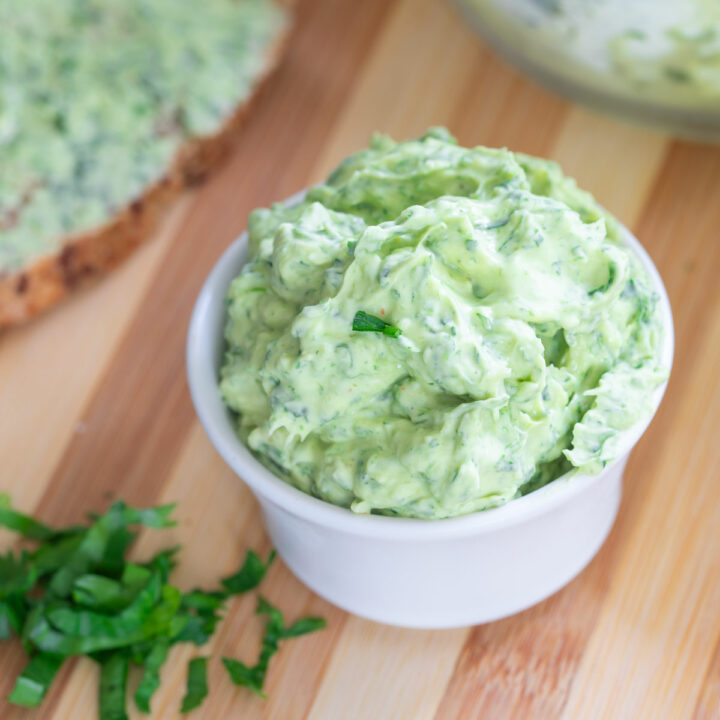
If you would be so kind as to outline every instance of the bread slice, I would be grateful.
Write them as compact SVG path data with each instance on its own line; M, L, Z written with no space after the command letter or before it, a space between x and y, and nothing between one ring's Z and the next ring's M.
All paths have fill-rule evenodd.
M138 246L152 235L162 217L184 189L201 183L224 161L236 139L250 109L284 53L289 27L288 22L267 52L262 72L256 77L249 95L231 114L215 134L192 138L179 147L169 167L162 177L99 228L69 235L58 243L58 251L33 259L26 267L0 274L0 329L24 322L57 303L74 290L114 268ZM286 9L291 3L274 0Z

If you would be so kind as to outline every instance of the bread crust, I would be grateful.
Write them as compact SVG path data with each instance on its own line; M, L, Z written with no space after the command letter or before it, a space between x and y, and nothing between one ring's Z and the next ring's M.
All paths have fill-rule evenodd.
M100 227L68 236L56 253L40 257L24 268L0 276L0 329L25 322L59 302L72 291L103 275L118 265L138 246L151 236L170 207L186 188L200 184L227 158L249 111L282 58L289 33L286 26L268 53L265 70L256 81L248 99L238 106L215 134L191 139L180 147L166 173L139 196Z

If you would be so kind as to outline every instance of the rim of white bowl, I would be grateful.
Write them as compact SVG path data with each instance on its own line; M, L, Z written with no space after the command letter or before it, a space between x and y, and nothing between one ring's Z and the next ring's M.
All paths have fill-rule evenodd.
M247 231L243 232L224 252L207 278L199 294L191 317L187 339L186 357L189 388L198 417L213 445L233 471L257 494L288 512L305 520L351 534L411 541L431 540L476 534L514 525L547 512L565 503L591 485L602 480L607 473L627 456L652 421L665 392L672 366L674 350L674 327L668 296L657 269L641 244L625 226L621 226L626 244L637 256L648 273L658 294L663 327L663 338L659 356L660 364L667 369L668 377L655 391L650 415L624 432L617 457L598 474L562 476L536 491L512 500L501 506L451 518L423 519L356 513L305 493L273 473L257 459L235 433L231 413L223 403L218 386L219 361L224 348L225 298L229 285L247 260ZM283 204L295 204L303 198L306 191L302 191L285 200Z

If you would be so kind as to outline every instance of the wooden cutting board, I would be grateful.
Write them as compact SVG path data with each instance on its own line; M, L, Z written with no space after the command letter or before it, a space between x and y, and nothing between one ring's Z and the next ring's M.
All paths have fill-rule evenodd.
M58 524L80 520L88 509L102 509L116 496L138 505L179 500L177 529L142 536L138 556L178 541L186 545L175 577L181 586L210 585L237 566L246 548L269 548L254 500L213 451L194 416L185 382L184 343L189 314L201 283L221 252L243 230L249 209L285 197L321 178L347 153L365 145L374 129L402 138L418 135L430 124L446 124L464 144L483 143L553 157L637 233L659 267L674 306L677 340L675 366L663 407L629 462L621 511L608 542L587 569L565 589L538 606L512 618L477 628L435 632L399 630L348 616L307 591L278 561L262 589L290 618L309 612L326 616L328 630L288 643L271 665L266 702L230 685L217 658L221 654L254 660L261 631L252 596L235 601L211 646L210 698L194 718L273 718L280 720L538 718L639 719L720 718L720 241L720 147L696 145L614 122L564 102L530 82L489 52L442 0L304 0L287 59L250 118L243 140L222 175L184 199L157 237L113 275L35 323L0 336L0 489L11 492L17 506ZM0 702L0 718L96 718L96 668L88 660L64 669L39 712L28 713ZM154 705L156 718L174 718L184 687L188 648L177 648L166 668ZM0 695L5 696L25 659L18 645L0 648Z

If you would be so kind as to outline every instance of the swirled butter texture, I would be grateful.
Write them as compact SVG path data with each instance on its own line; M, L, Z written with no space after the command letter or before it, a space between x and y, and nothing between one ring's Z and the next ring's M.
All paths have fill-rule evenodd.
M621 242L615 221L553 163L504 150L460 147L445 130L433 129L420 139L399 143L377 135L369 148L346 159L322 186L312 189L301 203L253 211L249 224L250 259L227 293L227 351L220 382L223 399L236 414L239 435L268 467L301 490L354 511L429 518L454 516L497 506L575 470L594 474L616 455L620 434L651 411L650 397L665 375L656 360L661 333L656 296L641 263Z

